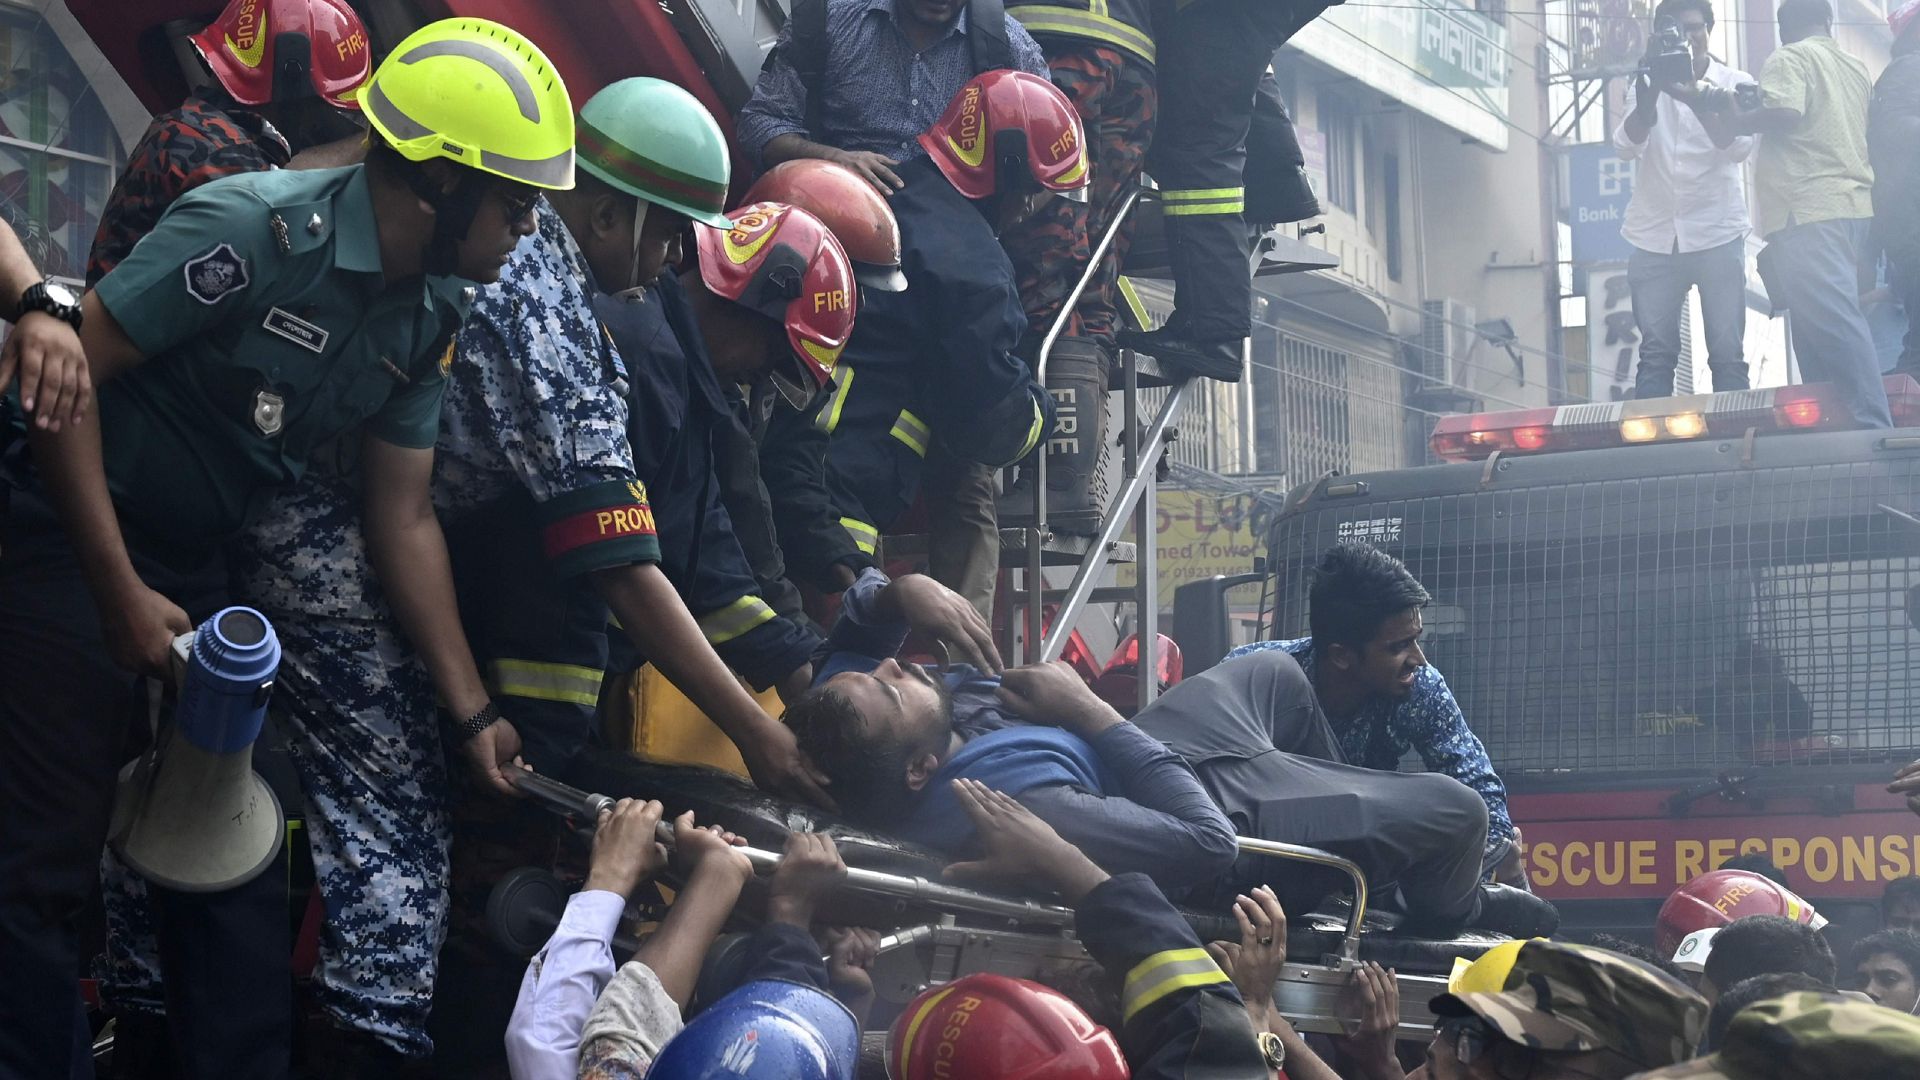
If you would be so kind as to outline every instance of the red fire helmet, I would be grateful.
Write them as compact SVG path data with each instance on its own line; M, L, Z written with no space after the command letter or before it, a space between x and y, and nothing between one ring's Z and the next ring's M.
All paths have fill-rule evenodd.
M886 292L905 291L908 282L901 271L901 240L898 224L886 200L873 186L845 167L819 159L795 159L778 164L757 179L745 196L744 203L777 202L793 205L816 215L841 243L851 261L855 277L862 286Z
M1082 121L1065 95L1047 80L1025 72L998 70L981 73L964 85L934 125L917 139L952 185L969 199L985 199L998 191L1003 171L1022 170L1043 188L1083 202L1090 173Z
M922 993L906 1006L889 1031L885 1063L890 1080L935 1080L938 1076L971 1080L1126 1080L1131 1074L1115 1037L1065 996L1040 984L993 974L973 974Z
M1656 950L1661 956L1671 958L1684 939L1698 930L1721 927L1743 917L1759 915L1780 915L1818 930L1828 922L1808 902L1795 893L1756 873L1737 870L1717 870L1698 875L1671 894L1661 907L1656 920Z
M221 85L238 103L255 106L316 95L335 107L359 109L350 92L366 81L371 70L371 50L365 27L346 0L232 0L215 20L190 40Z
M806 380L797 384L776 367L773 382L789 400L802 409L817 390L827 384L853 329L857 308L857 292L850 263L839 242L817 216L793 205L768 202L741 207L728 214L731 229L696 229L701 279L711 291L782 323Z

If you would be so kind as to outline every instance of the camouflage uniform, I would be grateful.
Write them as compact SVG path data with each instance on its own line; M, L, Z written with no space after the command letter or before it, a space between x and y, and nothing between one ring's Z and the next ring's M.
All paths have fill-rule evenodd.
M1799 992L1756 1003L1734 1016L1721 1050L1704 1058L1638 1075L1644 1080L1839 1080L1843 1078L1906 1078L1920 1076L1920 1018L1832 993Z
M1087 203L1053 199L1031 217L1006 232L1002 240L1014 265L1031 336L1043 336L1058 316L1060 308L1141 172L1153 135L1157 97L1153 64L1133 53L1087 39L1043 37L1054 83L1066 94L1085 121L1093 180ZM1090 338L1111 350L1120 324L1116 306L1117 280L1131 240L1131 223L1117 234L1098 271L1077 302L1063 336Z
M637 476L628 433L628 370L590 303L595 290L583 255L558 215L541 202L536 235L523 242L497 283L480 291L471 317L458 339L437 454L432 496L447 529L463 621L490 688L523 739L526 761L553 773L586 743L606 662L606 607L590 589L569 613L543 600L591 571L661 560L647 489ZM553 663L555 635L566 636L570 663Z
M1441 1018L1475 1015L1506 1040L1547 1053L1566 1054L1607 1051L1645 1070L1688 1060L1702 1037L1709 1008L1704 998L1650 965L1595 947L1532 939L1513 949L1495 948L1449 982L1459 989L1432 999L1431 1008ZM1499 984L1500 990L1467 990L1466 986Z
M236 595L272 621L284 651L273 705L307 802L304 824L327 917L311 991L335 1025L371 1033L410 1057L431 1053L426 1023L445 918L448 883L448 785L431 681L395 627L377 585L361 535L351 436L316 457L304 482L275 496L232 550ZM102 863L107 899L111 993L116 1007L158 1011L164 1005L145 882L109 853Z
M90 253L85 280L90 287L100 281L155 226L164 212L180 195L204 183L224 176L285 166L291 157L287 140L261 115L238 104L216 83L209 83L192 92L178 108L155 118L129 156L127 164L109 196Z

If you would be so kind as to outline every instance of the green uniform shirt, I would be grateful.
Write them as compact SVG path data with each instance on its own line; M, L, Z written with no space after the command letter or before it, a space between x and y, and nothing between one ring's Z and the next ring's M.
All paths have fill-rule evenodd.
M472 293L461 281L433 277L389 288L383 277L372 201L364 170L355 168L242 174L209 183L182 196L124 260L96 286L96 295L147 360L101 389L99 409L107 478L122 525L170 547L189 549L228 537L273 489L299 479L314 448L362 424L377 437L404 447L431 448L436 440L448 351Z
M1829 36L1814 36L1779 48L1769 57L1758 76L1763 106L1796 109L1804 118L1790 134L1762 136L1755 162L1763 237L1787 227L1790 217L1795 224L1871 217L1873 176L1865 140L1871 83L1861 62L1843 52Z

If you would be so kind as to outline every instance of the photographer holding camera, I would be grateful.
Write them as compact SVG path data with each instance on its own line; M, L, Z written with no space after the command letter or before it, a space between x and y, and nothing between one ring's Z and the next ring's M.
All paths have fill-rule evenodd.
M1663 0L1655 12L1655 30L1646 59L1627 90L1628 113L1615 130L1611 143L1620 158L1638 162L1632 196L1622 226L1622 236L1633 246L1628 265L1631 304L1641 338L1634 398L1670 397L1681 346L1681 314L1689 290L1698 287L1714 391L1745 389L1750 385L1742 345L1745 323L1745 236L1749 227L1740 166L1752 150L1753 138L1735 134L1726 105L1733 89L1752 78L1710 57L1707 38L1715 22L1710 0Z
M1833 16L1828 0L1784 0L1776 13L1782 46L1771 54L1761 71L1758 103L1738 102L1730 119L1735 130L1763 135L1755 168L1763 234L1768 246L1763 255L1763 275L1775 308L1789 308L1789 334L1804 380L1832 383L1860 427L1887 428L1893 425L1872 336L1860 302L1859 264L1872 228L1874 174L1869 162L1866 132L1871 84L1863 63L1841 51L1830 35Z

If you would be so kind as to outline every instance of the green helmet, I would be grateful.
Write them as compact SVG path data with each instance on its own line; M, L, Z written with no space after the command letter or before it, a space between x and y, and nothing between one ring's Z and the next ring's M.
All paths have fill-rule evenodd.
M730 180L730 160L724 137L715 119L693 95L676 85L655 78L635 77L618 81L595 93L580 111L577 124L578 166L619 190L679 212L696 222L725 230L732 224L723 214Z

